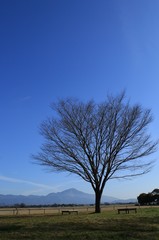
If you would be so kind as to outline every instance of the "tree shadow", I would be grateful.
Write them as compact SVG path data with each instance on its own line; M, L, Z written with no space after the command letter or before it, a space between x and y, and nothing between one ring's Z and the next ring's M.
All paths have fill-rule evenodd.
M16 231L23 229L25 227L22 225L8 224L2 224L0 227L0 232L8 232L6 233Z

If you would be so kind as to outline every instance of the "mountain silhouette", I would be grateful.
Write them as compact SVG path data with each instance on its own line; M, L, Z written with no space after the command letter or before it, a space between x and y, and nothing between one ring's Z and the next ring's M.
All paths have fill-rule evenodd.
M4 195L0 194L0 206L12 206L16 204L20 204L23 203L26 205L43 205L62 204L94 204L95 200L95 195L86 193L83 192L73 188L71 188L61 192L53 193L51 193L45 196L30 195L26 196L22 195ZM101 202L102 203L110 203L121 202L122 200L112 197L103 195ZM131 199L131 201L136 201L133 199Z

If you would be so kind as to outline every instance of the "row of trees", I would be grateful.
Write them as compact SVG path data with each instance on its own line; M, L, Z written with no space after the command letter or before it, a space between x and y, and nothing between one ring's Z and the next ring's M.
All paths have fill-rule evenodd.
M154 189L152 192L148 193L142 193L137 197L138 201L139 204L142 205L148 205L155 204L159 205L159 189Z

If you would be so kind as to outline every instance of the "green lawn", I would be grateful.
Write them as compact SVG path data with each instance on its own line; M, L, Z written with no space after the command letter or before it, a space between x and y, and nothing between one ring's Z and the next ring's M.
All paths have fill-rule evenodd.
M137 240L141 239L148 240L159 240L159 208L149 208L147 209L139 209L137 214L134 213L126 214L125 213L117 214L117 211L106 211L100 214L80 213L78 215L74 214L69 215L65 215L25 216L6 216L0 217L0 239L7 240L21 240L26 239L30 240L34 239L41 240L39 239L48 240L62 240L66 239L73 240L101 240Z

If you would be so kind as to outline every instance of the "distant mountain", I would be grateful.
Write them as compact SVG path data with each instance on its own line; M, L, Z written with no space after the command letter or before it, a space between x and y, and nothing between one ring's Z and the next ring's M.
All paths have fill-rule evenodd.
M29 195L30 196L18 195L4 195L0 194L0 206L10 206L12 205L24 203L26 205L42 205L61 204L94 204L95 200L94 194L88 194L81 191L79 191L73 188L64 191L55 193L51 193L45 196ZM112 197L103 195L101 203L106 203L125 202L133 202L137 201L135 199L131 199L131 201L122 200Z

